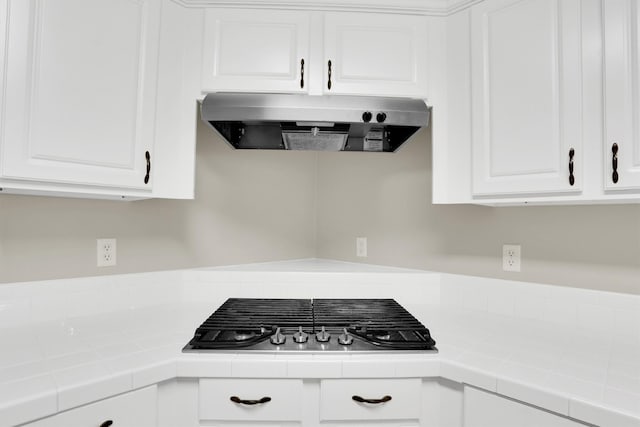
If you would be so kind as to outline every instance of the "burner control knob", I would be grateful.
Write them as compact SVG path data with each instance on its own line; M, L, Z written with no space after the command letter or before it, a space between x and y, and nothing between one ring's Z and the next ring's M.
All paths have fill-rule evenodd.
M286 339L285 335L282 334L280 328L277 328L275 333L271 336L270 341L272 344L276 345L280 345L284 343Z
M362 118L363 122L368 123L372 120L372 113L368 111L367 111L363 113Z
M381 112L377 114L376 118L377 122L382 123L387 119L387 117L386 113L382 112Z
M316 340L319 342L324 343L329 341L330 339L330 333L326 332L325 328L323 325L322 328L320 332L316 333Z
M338 343L342 345L351 345L353 342L353 337L347 331L345 327L343 330L344 332L338 336Z
M302 326L299 326L299 331L293 334L293 338L296 343L304 343L308 341L308 334L304 332L303 333Z

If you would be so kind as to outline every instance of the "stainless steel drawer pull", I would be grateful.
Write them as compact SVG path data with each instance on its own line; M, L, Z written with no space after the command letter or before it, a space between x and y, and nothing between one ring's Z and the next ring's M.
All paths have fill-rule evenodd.
M392 397L388 395L385 396L380 399L366 399L360 396L354 395L353 397L352 395L352 400L361 403L375 404L379 404L388 402L392 400Z
M258 400L248 400L240 399L239 397L235 396L231 396L230 399L233 402L239 404L248 405L252 405L263 404L268 402L272 400L271 397L264 397Z

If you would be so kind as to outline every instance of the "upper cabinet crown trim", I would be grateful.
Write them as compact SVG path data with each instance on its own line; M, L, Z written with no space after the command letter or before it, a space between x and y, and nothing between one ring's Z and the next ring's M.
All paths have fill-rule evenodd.
M483 0L356 0L341 1L337 0L232 0L172 0L176 3L186 7L213 7L289 9L304 10L347 11L389 12L426 15L448 15L478 3Z

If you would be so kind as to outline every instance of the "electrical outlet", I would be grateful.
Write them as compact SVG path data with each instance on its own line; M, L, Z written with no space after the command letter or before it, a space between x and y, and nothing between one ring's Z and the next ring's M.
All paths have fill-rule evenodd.
M506 271L521 272L521 245L503 245L503 270Z
M116 239L97 239L97 267L116 266Z
M356 256L359 257L367 257L367 238L365 237L357 237L356 240Z

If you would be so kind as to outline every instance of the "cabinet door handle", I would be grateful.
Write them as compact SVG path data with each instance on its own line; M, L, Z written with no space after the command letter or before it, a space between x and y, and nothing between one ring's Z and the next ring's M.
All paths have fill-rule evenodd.
M304 68L305 62L303 58L302 58L300 62L301 66L301 73L300 88L304 88Z
M230 399L233 402L239 404L248 405L252 405L263 404L268 402L272 400L271 397L264 397L260 399L256 400L248 400L240 399L239 397L235 396L231 396Z
M361 403L376 404L380 404L388 402L392 400L392 397L388 395L385 396L380 399L367 399L357 395L353 395L355 396L352 396L352 400Z
M618 170L617 172L618 166L618 159L617 155L618 151L619 148L617 143L612 144L612 168L613 170L612 175L612 179L613 183L618 183L619 177Z
M107 420L100 424L100 427L109 427L113 425L115 423L111 420Z
M150 176L151 164L151 159L149 151L147 151L145 152L146 164L146 174L144 178L144 183L147 184L148 184Z
M575 151L572 147L569 151L569 182L572 187L575 183L574 170L574 159Z
M328 62L328 90L331 90L332 86L332 80L331 82L332 76L332 62L330 59Z

